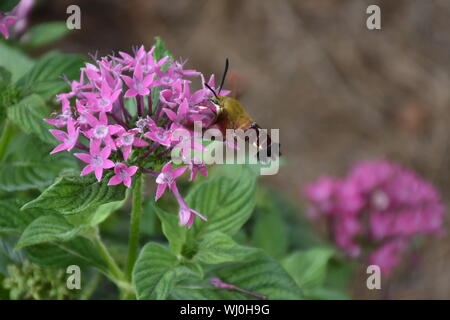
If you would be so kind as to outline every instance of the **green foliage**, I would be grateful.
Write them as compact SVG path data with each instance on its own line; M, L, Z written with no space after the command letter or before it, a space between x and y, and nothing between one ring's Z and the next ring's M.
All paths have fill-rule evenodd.
M8 70L11 74L11 82L14 83L31 69L34 63L30 58L19 50L15 48L11 47L4 42L0 40L0 66Z
M32 49L47 45L60 39L66 35L70 31L67 27L65 22L53 21L55 22L47 22L36 25L30 28L24 36L26 43L26 47Z
M155 46L154 55L155 59L159 60L166 56L168 56L172 59L173 59L172 55L168 49L164 41L159 37L155 37Z
M250 256L255 253L258 249L242 246L237 243L228 236L219 231L215 231L207 235L199 242L197 254L194 256L193 261L197 261L204 264L218 264L230 262L244 261Z
M270 211L260 215L253 226L252 235L252 244L266 251L270 255L278 259L283 257L287 253L289 242L287 229L285 223L279 213L275 211Z
M25 94L35 93L40 95L45 98L51 97L60 92L68 86L62 79L63 74L69 79L73 79L77 78L85 60L82 56L76 55L63 54L56 52L49 52L37 60L31 70L24 75L18 82L17 85L24 89Z
M239 179L234 179L226 177L222 177L212 178L205 182L194 187L186 199L190 207L201 213L207 213L208 221L198 221L194 224L193 231L189 233L190 236L199 238L214 231L219 231L232 236L239 230L250 217L255 204L255 191L256 177L248 170L243 170Z
M269 299L301 299L302 295L301 290L283 268L274 260L259 249L255 254L243 261L229 264L225 264L214 270L214 276L218 276L223 281L252 292L265 296ZM208 280L196 283L182 284L172 292L173 297L179 299L236 299L243 300L256 298L252 296L238 291L233 291L212 287Z
M325 282L327 263L334 253L333 250L326 248L315 248L305 251L299 251L292 254L283 261L283 265L287 271L288 271L303 290L309 290L320 286Z
M108 176L105 176L99 183L94 176L87 176L81 177L77 174L69 172L59 177L56 182L44 191L39 197L25 205L22 209L35 208L44 208L56 210L62 214L71 214L83 212L87 210L93 210L103 204L114 201L123 200L125 197L125 188L123 185L115 186L108 186Z
M5 199L0 201L0 235L10 233L20 234L25 228L29 224L35 219L42 216L48 212L50 213L53 211L42 209L31 209L23 211L20 211L20 207L25 203L25 200L13 199Z
M136 289L138 299L165 299L170 293L176 283L184 279L188 279L192 277L200 277L202 272L196 265L180 263L177 257L168 249L158 244L150 243L143 248L134 268L133 275L133 283Z
M74 158L67 153L61 153L53 155L49 154L51 148L38 140L24 135L14 137L11 142L11 147L3 162L3 164L0 168L0 189L7 191L15 191L46 187L51 184L54 180L61 172L72 168L76 169L78 166Z
M80 233L81 229L80 227L75 227L68 222L63 216L55 215L45 215L36 219L28 225L23 232L16 246L16 249L20 249L25 247L44 243L59 242L65 242L72 239Z
M0 11L3 12L8 12L10 11L19 4L20 0L2 0L2 2L0 4Z
M55 144L55 140L48 130L52 127L42 120L50 115L50 110L41 97L37 94L33 94L26 97L16 104L7 109L7 118L22 129L25 133L30 134L49 144Z

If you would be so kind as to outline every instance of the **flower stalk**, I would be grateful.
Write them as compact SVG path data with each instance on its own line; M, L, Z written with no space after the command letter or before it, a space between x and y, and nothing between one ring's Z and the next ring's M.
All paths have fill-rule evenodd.
M127 281L131 281L132 272L137 258L139 246L139 241L140 225L142 213L142 182L143 178L140 174L135 180L133 187L133 192L132 205L130 226L129 245L127 264L126 277Z
M11 123L7 120L6 119L5 123L0 140L0 162L3 161L4 156L6 152L9 142L12 136L13 131L13 127Z

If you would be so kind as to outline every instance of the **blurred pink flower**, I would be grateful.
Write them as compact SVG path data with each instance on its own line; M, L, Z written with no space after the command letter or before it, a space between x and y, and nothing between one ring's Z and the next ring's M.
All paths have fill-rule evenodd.
M0 32L4 37L8 39L9 37L9 29L17 20L17 18L13 16L8 15L4 13L0 12Z
M403 168L397 164L382 160L358 162L351 170L344 179L334 179L330 177L322 177L305 187L305 194L310 203L308 211L311 217L326 216L331 228L336 244L351 256L356 256L372 248L371 260L381 262L380 267L385 274L390 273L393 267L400 261L399 256L407 249L407 245L413 236L420 235L437 234L442 231L444 208L439 194L433 186L418 176L411 170Z

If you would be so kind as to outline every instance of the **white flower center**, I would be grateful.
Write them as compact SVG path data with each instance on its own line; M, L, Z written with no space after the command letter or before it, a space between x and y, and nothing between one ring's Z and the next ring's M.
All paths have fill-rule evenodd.
M94 130L94 137L98 139L102 139L102 138L106 137L106 136L108 132L108 127L103 125L98 125Z
M159 174L157 178L156 177L156 182L159 184L171 184L174 180L172 173L168 172L164 173Z
M390 201L388 195L384 192L380 190L375 190L377 191L374 191L371 197L371 201L373 206L376 210L386 210L389 205Z
M123 144L124 145L129 146L133 144L134 140L134 135L130 133L127 133L121 136L121 140Z
M96 155L92 156L92 166L97 167L102 167L104 161L102 157L99 155Z
M122 168L120 168L119 171L119 175L122 179L126 179L128 177L128 173L126 169Z
M99 101L99 106L103 108L104 108L110 105L110 101L109 99L101 98Z
M146 127L147 123L147 120L145 119L140 119L136 122L136 126L141 129L144 129L142 128Z

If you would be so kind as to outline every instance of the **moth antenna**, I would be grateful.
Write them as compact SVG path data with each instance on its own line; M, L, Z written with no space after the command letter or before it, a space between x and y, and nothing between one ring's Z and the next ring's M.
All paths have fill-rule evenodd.
M225 67L221 82L219 89L219 95L223 87L225 80L228 70L229 66L229 60L230 59L226 58Z
M219 98L215 91L205 82L204 84L214 95L218 100Z

